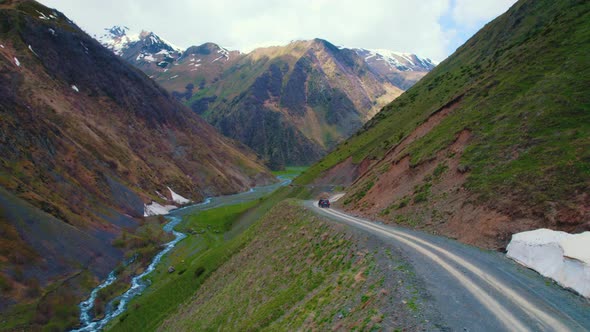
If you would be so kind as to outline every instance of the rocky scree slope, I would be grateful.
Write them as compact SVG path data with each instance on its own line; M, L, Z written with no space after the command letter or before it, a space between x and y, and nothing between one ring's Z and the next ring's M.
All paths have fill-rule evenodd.
M590 167L590 57L590 4L585 1L536 1L522 0L485 27L413 87L381 111L356 134L299 178L297 183L338 184L348 186L347 195L341 200L344 208L388 222L425 229L483 247L504 249L513 233L542 227L573 232L590 230Z
M167 187L197 202L206 196L232 193L272 181L272 177L250 150L218 134L213 128L139 71L123 61L83 32L62 14L32 1L2 1L0 5L0 143L0 250L0 311L17 303L26 304L42 294L39 290L59 281L60 285L74 289L70 278L86 271L102 279L122 258L122 251L112 247L111 242L123 229L132 230L138 226L144 214L144 203L172 199Z

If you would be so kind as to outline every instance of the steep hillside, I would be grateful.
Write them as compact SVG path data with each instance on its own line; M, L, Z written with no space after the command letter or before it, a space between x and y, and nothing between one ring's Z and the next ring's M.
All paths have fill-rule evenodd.
M129 34L125 28L113 27L108 35L99 38L103 44L142 70L228 136L243 142L263 156L271 167L280 168L286 165L311 164L358 129L381 108L422 77L435 66L431 61L412 54L387 51L338 48L324 40L297 41L285 46L256 49L248 54L227 50L213 43L190 47L179 57L164 61L163 56L169 46L161 45L147 53L138 52L143 39L136 34Z
M542 1L522 0L484 28L412 88L386 107L357 133L299 179L299 183L339 184L349 186L344 202L345 208L393 222L434 231L483 247L503 248L514 232L541 227L547 227L575 232L590 229L590 167L590 57L590 4L586 1Z
M0 5L0 111L0 231L2 239L0 246L0 308L2 312L16 303L29 304L39 296L48 297L50 284L54 296L59 285L74 293L63 297L62 303L73 297L81 296L79 287L83 280L90 286L97 276L103 278L123 257L123 251L112 247L111 241L123 230L131 232L143 222L145 204L154 201L162 203L175 199L170 189L197 202L203 197L245 190L256 184L272 181L272 177L249 150L224 137L139 71L123 61L84 33L62 14L32 1L3 1ZM48 313L39 318L40 324L45 323Z
M307 164L314 162L337 143L350 135L375 114L379 108L403 92L391 84L383 77L372 72L363 59L351 50L338 48L323 40L317 40L293 42L287 46L258 49L240 59L222 74L218 81L200 88L188 102L194 110L217 127L226 135L242 142L251 147L266 159L272 167Z
M235 331L254 330L258 331L341 330L383 330L388 331L417 329L432 331L444 326L431 295L426 291L421 280L398 248L376 237L332 223L306 210L297 201L287 200L266 208L258 206L233 220L237 224L249 219L250 215L269 208L251 227L236 237L213 234L222 240L199 251L201 238L209 238L208 234L188 237L166 262L178 268L182 273L166 273L166 264L162 264L153 280L153 287L131 304L131 308L106 329L114 331L145 330L190 330L195 331L214 330ZM210 221L216 232L233 219L225 216L224 223L215 223L211 216L222 216L234 207L226 207L207 211L185 220L183 227L199 229L203 220Z

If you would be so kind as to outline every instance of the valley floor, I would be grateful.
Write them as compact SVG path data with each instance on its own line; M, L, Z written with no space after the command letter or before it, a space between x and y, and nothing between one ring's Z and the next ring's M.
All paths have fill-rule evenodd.
M295 188L283 188L261 201L214 208L189 217L178 227L190 233L158 268L146 293L131 302L127 311L107 326L108 330L122 331L131 329L152 330L264 330L275 331L298 330L363 330L444 330L443 320L424 284L399 249L376 236L356 229L333 223L305 208L300 201L287 197L307 196ZM175 271L169 274L167 265L174 265Z
M399 250L383 241L379 237L329 222L302 207L300 201L287 200L278 204L259 222L253 227L257 235L241 250L233 256L207 279L196 293L157 329L164 331L177 330L258 330L281 331L306 330L408 330L434 330L443 329L440 316L425 288Z
M473 247L445 238L364 220L330 209L318 209L314 201L299 200L311 196L306 187L286 186L264 197L244 201L239 196L229 197L231 204L212 204L211 209L200 211L181 210L185 220L177 228L188 235L163 261L150 278L152 284L144 294L131 302L127 311L107 326L107 330L178 331L212 330L237 331L249 330L288 331L298 330L385 331L423 330L430 331L529 331L590 331L590 302L507 259L502 254Z

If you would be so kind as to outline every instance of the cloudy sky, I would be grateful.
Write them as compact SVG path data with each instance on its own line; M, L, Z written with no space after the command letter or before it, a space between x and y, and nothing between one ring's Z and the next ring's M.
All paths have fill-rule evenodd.
M322 38L342 47L379 48L414 53L441 62L485 24L507 10L517 0L422 0L418 1L396 0L181 0L172 1L152 0L40 0L43 4L58 9L68 16L91 35L104 34L104 28L121 24L137 31L143 30L153 31L161 37L182 48L210 41L231 49L236 49L247 52L255 47L286 44L292 40Z

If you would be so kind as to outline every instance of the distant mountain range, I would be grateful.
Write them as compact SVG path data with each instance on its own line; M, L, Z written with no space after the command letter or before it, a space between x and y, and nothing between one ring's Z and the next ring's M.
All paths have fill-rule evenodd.
M280 168L286 165L307 165L317 160L337 144L354 133L382 107L391 101L435 67L432 61L412 54L380 50L350 49L338 47L324 40L295 41L285 46L259 48L247 54L228 50L213 43L190 47L183 51L150 32L132 33L127 27L115 27L105 30L105 34L96 38L105 46L143 71L221 131L224 135L239 140L253 149L273 168Z
M392 84L404 90L408 89L420 79L428 72L435 68L436 64L431 60L427 58L421 58L414 54L397 52L381 49L374 50L360 49L355 49L356 53L365 59L369 66L375 71L386 77Z

